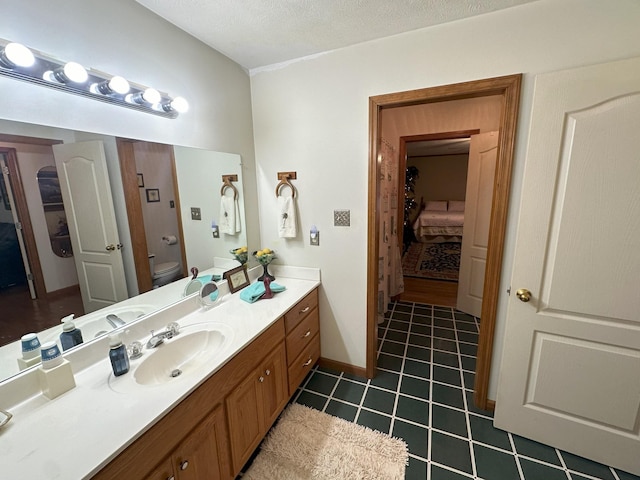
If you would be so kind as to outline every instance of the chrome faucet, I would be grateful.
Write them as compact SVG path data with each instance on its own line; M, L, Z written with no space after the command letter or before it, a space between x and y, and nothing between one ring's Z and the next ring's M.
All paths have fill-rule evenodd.
M107 322L115 329L120 326L122 326L126 324L127 323L116 315L112 314L108 314L106 317Z
M165 331L155 334L153 330L151 332L151 337L148 341L146 345L147 349L152 349L157 347L163 343L165 339L170 339L179 333L179 325L175 322L171 322L167 327Z

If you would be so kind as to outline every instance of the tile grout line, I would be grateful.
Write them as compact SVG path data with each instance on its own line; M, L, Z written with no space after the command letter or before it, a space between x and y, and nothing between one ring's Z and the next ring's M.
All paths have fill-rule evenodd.
M468 443L473 476L477 479L478 475L472 433L469 415L469 408L465 391L465 385L464 372L461 355L459 344L458 331L456 323L454 308L451 308L452 320L456 344L456 348L460 379L461 383L462 400L463 400L465 420L467 428L467 439Z
M394 429L395 423L398 404L399 400L404 368L406 362L409 340L409 334L411 330L414 308L415 304L411 303L411 312L409 316L408 329L405 340L402 361L400 367L398 381L395 394L394 403L390 425L390 433L392 433Z

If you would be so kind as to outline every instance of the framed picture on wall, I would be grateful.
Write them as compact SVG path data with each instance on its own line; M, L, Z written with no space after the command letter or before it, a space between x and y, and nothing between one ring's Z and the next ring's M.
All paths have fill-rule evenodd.
M137 173L137 179L138 187L142 188L143 186L144 188L144 181L143 174L141 173Z
M160 202L159 189L146 189L146 194L147 202L151 203L152 202Z

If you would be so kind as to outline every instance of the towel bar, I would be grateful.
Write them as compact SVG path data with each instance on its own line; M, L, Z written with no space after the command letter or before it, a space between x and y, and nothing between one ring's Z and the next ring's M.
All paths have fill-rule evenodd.
M297 172L278 172L278 178L280 181L277 185L275 191L276 197L280 197L280 191L281 187L288 186L291 190L291 194L292 198L295 197L296 191L295 187L291 184L290 179L297 179Z

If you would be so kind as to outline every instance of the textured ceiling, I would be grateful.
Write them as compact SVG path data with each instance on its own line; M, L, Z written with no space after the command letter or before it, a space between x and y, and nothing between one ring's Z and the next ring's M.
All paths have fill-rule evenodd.
M295 59L367 41L494 11L537 0L253 0L135 0L140 4L227 56L249 70Z

